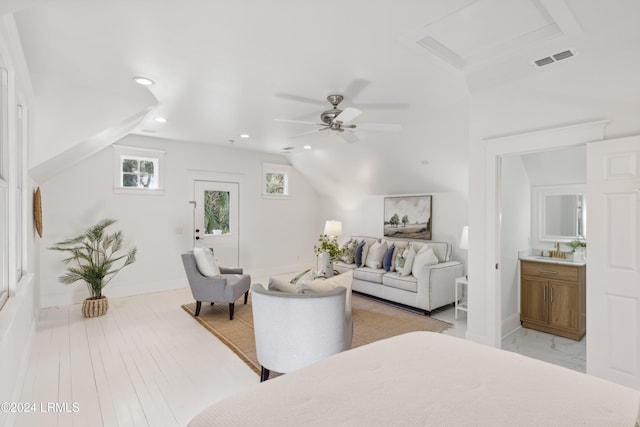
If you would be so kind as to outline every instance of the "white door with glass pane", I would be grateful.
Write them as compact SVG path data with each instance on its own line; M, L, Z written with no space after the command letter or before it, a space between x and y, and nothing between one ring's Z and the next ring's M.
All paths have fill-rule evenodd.
M194 242L194 247L206 247L214 249L214 255L219 265L227 267L234 267L239 266L239 184L235 182L224 182L200 180L194 180L194 226L193 230Z
M587 373L608 379L640 390L640 136L589 143L587 148L587 219L589 226L587 253Z

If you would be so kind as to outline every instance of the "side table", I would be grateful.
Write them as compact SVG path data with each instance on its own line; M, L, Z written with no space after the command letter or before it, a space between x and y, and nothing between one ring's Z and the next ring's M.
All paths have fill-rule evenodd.
M458 318L458 310L468 312L468 305L467 294L468 280L466 276L455 279L455 313L454 317L456 321Z

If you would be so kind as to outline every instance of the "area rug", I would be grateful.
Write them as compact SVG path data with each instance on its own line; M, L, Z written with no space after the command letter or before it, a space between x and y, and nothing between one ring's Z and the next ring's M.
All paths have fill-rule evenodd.
M426 316L402 309L387 303L353 293L352 298L352 313L354 324L354 330L352 348L358 347L372 342L413 331L423 331L442 332L452 326L451 324ZM234 352L257 373L260 373L260 365L257 360L254 336L251 300L245 306L240 298L235 305L234 321L229 321L228 304L219 304L211 305L203 303L199 316L195 317L195 303L186 304L181 307L196 319L200 324L217 337Z

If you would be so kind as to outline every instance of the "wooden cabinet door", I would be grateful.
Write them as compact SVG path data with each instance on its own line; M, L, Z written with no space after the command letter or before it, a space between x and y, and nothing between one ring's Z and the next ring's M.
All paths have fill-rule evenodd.
M549 323L551 326L576 331L578 330L578 289L575 284L551 281L549 283L549 293L548 298L550 302L550 316Z
M548 306L547 301L548 297L547 292L547 280L523 277L521 281L521 320L526 321L531 321L544 323L548 323Z

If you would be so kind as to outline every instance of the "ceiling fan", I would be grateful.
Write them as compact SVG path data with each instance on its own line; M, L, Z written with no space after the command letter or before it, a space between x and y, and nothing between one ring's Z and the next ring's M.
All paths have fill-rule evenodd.
M344 97L336 94L327 96L327 101L334 107L321 113L320 118L322 123L317 123L309 121L275 119L276 121L289 123L308 124L318 126L321 128L299 134L291 137L293 138L312 134L321 131L334 132L346 141L351 143L361 139L355 134L354 129L387 132L397 132L402 129L400 125L394 124L363 123L357 124L349 123L363 113L356 108L348 107L343 110L339 109L338 105L343 101Z

